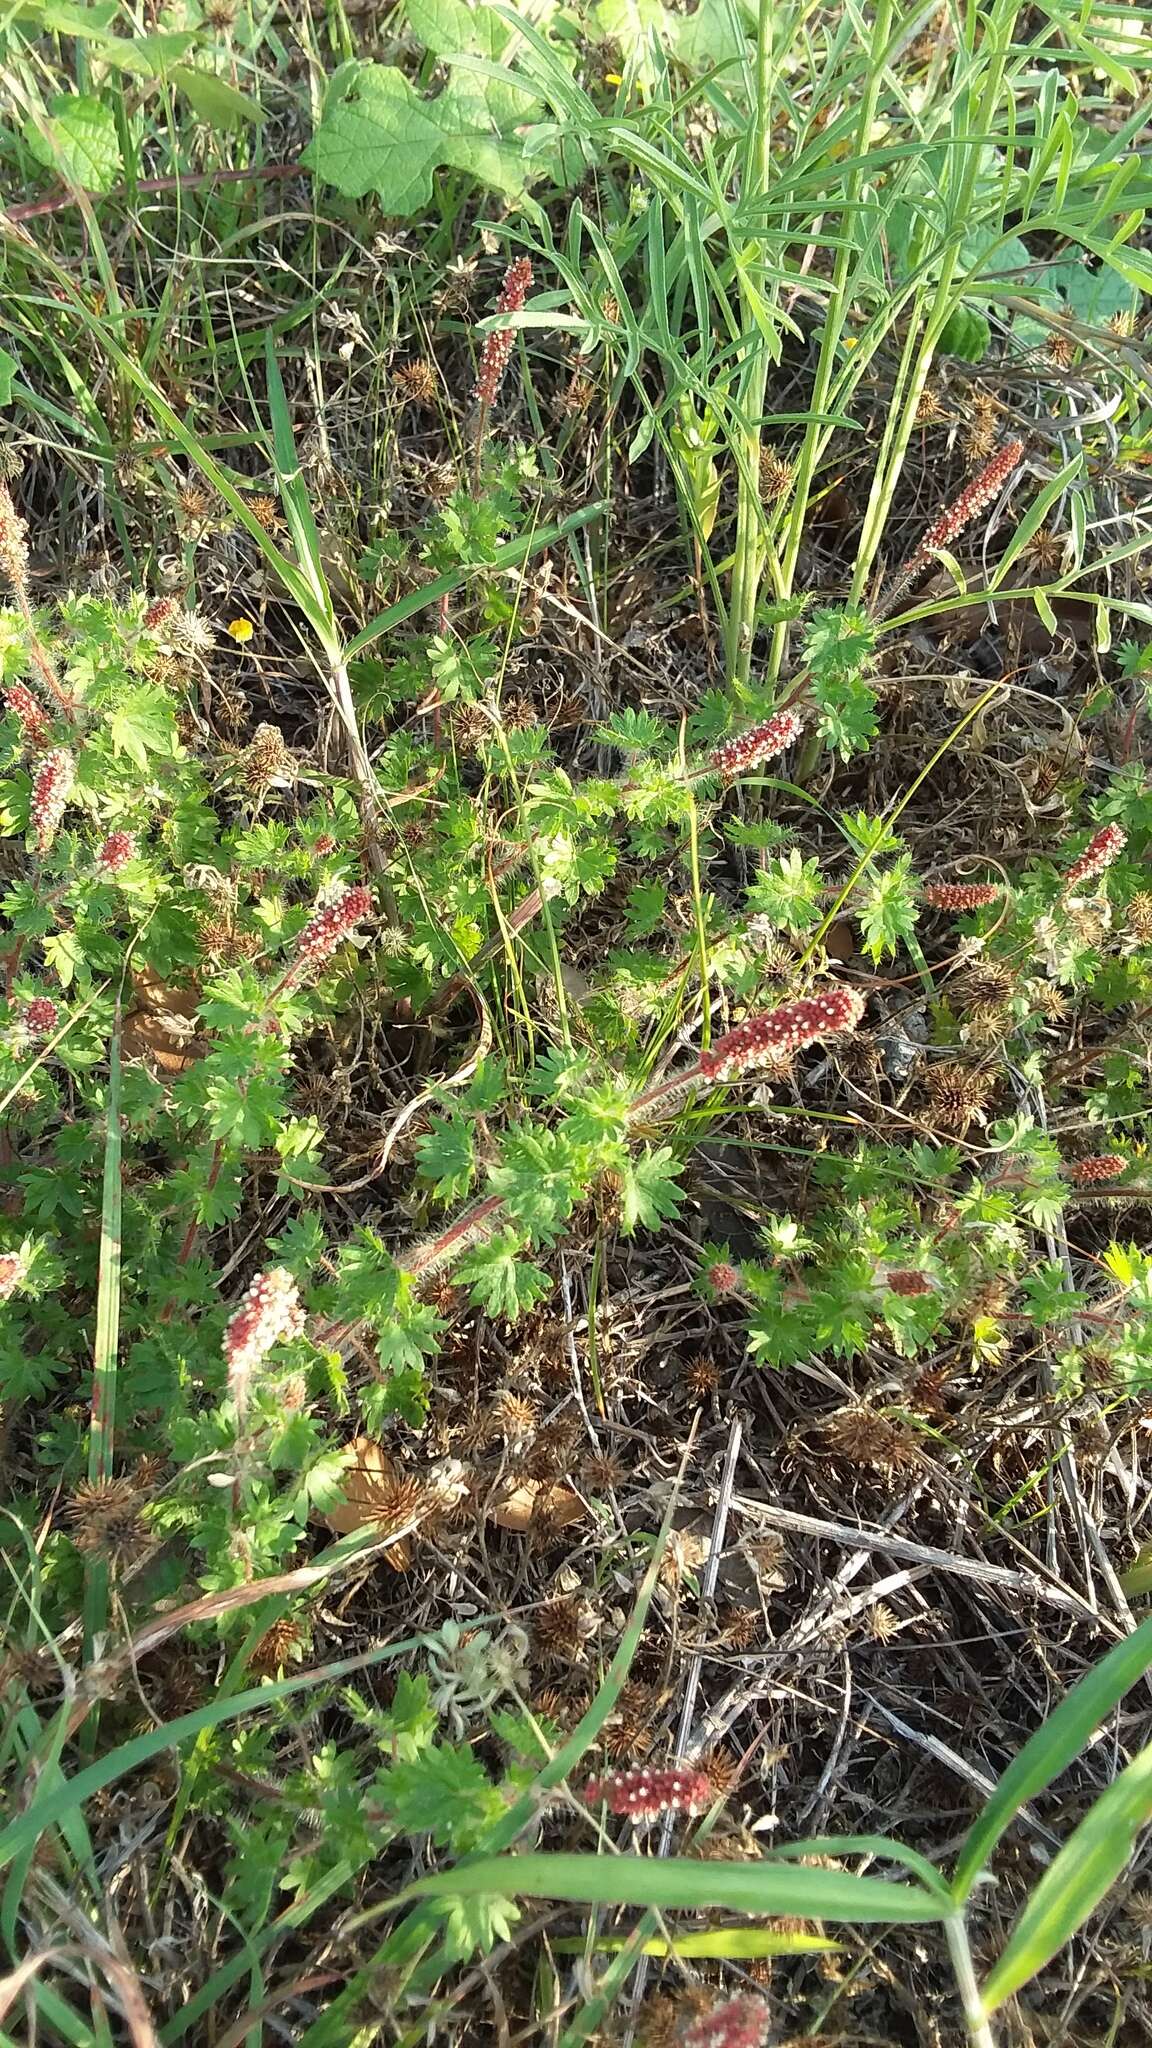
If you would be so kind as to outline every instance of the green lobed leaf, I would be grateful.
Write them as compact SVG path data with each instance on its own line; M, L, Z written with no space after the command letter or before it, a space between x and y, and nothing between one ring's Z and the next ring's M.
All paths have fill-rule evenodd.
M515 131L523 112L512 116L498 98L500 87L455 73L435 100L422 100L400 69L356 62L341 69L333 79L319 125L301 160L320 178L350 198L375 193L391 216L407 217L432 201L432 172L446 165L467 172L511 199L522 195L526 182L522 146Z
M235 132L247 125L259 126L264 118L259 102L216 75L187 64L178 64L170 73L172 81L188 100L199 119L211 128L225 132Z

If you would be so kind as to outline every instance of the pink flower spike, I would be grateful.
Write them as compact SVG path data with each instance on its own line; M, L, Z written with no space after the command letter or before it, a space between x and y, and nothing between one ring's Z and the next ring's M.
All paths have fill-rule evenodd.
M136 856L137 847L134 835L124 830L118 830L108 835L97 854L97 865L106 875L115 875Z
M486 409L492 406L510 361L515 339L515 331L512 327L490 329L484 340L473 396ZM522 309L533 280L532 264L528 258L522 257L515 260L506 270L495 310L499 314L515 313Z
M346 889L339 898L315 914L300 936L293 973L307 966L317 966L329 959L339 945L355 928L372 914L373 902L371 891L363 884Z
M1117 823L1110 823L1099 829L1083 852L1068 870L1064 880L1063 893L1067 893L1083 882L1090 880L1102 873L1117 859L1127 843L1127 834Z
M1018 464L1024 453L1024 442L1015 437L992 457L929 528L906 565L908 572L926 566L933 552L947 548L995 498Z
M996 902L1002 893L1001 884L975 884L957 883L926 885L923 890L923 899L929 906L940 910L960 913L986 907Z
M934 1293L933 1285L926 1275L914 1269L889 1269L884 1282L888 1290L900 1296L909 1298Z
M252 1376L275 1344L301 1334L305 1320L295 1281L285 1268L274 1268L254 1278L226 1327L222 1348L228 1368L228 1388L241 1412L246 1407Z
M763 2048L767 2042L772 2015L766 2001L754 1995L740 1995L713 2007L692 2023L682 2037L682 2048Z
M35 831L37 851L43 853L50 849L72 791L75 777L75 763L67 749L57 748L44 755L34 774L30 811L30 823Z
M708 758L708 768L728 779L748 772L782 752L796 740L803 725L800 716L793 709L783 709L769 718L715 748Z
M23 1252L7 1252L0 1254L0 1300L8 1300L23 1281L27 1273L29 1261Z
M864 1014L865 999L857 990L842 988L785 1003L769 1012L745 1021L723 1036L701 1058L697 1069L700 1079L707 1082L732 1079L753 1067L771 1063L824 1037L854 1031Z
M166 595L153 600L146 609L143 616L143 627L151 632L156 632L177 620L182 614L181 602L175 596Z
M1120 1155L1094 1155L1066 1165L1064 1169L1067 1178L1075 1184L1084 1186L1112 1180L1124 1172L1130 1162Z
M34 1037L43 1038L48 1036L56 1029L59 1019L59 1012L56 1003L48 997L35 997L24 1006L22 1014L22 1021L29 1033Z
M24 739L33 746L41 746L47 739L50 729L50 723L43 707L32 691L25 683L17 681L9 685L4 693L4 702L7 709L19 721Z
M589 1779L585 1789L585 1800L589 1805L606 1804L612 1814L637 1821L652 1820L667 1812L679 1812L690 1816L705 1812L712 1803L711 1783L706 1772L687 1766L652 1768L642 1766Z

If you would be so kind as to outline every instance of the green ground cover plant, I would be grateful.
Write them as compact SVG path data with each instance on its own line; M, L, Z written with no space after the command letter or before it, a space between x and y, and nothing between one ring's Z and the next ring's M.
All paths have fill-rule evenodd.
M1149 1816L1144 1425L1152 1379L1148 1036L1152 999L1148 762L1147 45L1141 20L1107 8L900 8L416 5L375 13L27 3L1 23L0 652L0 1553L5 1573L0 2038L89 2043L628 2042L738 2048L766 2042L1134 2042L1147 2026L1143 1828Z

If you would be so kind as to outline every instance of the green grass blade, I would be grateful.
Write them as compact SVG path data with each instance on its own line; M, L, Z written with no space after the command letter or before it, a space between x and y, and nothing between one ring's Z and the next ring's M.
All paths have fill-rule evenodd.
M1000 1779L988 1803L966 1837L952 1879L952 1894L958 1904L966 1900L992 1851L1020 1809L1064 1771L1084 1747L1092 1733L1152 1663L1152 1622L1151 1618L1109 1652L1094 1669L1080 1681L1023 1747Z
M841 1946L814 1935L776 1932L760 1928L732 1927L685 1933L672 1937L654 1936L634 1946L634 1952L660 1958L747 1960L777 1955L839 1952ZM593 1947L596 1952L615 1953L627 1948L634 1938L593 1933ZM589 1945L582 1937L553 1940L551 1945L557 1954L585 1954Z
M981 1989L985 2011L992 2012L1048 1963L1083 1923L1121 1873L1132 1854L1137 1833L1152 1816L1152 1744L1102 1793L1050 1866L1019 1917L1006 1948Z
M657 1858L540 1853L481 1859L416 1883L406 1897L491 1896L544 1898L603 1905L630 1905L689 1910L717 1907L754 1914L820 1918L852 1923L933 1923L946 1918L947 1907L919 1886L850 1875L828 1869L703 1862L688 1857Z
M323 568L319 535L295 446L291 417L273 337L270 331L266 337L265 359L274 454L281 500L299 563L311 581L317 603L332 617L331 598Z

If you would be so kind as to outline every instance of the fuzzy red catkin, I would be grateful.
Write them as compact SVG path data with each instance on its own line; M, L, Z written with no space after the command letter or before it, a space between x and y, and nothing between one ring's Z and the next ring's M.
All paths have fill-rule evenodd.
M785 750L799 735L803 723L795 710L783 709L759 724L717 746L707 758L710 770L729 778L748 772Z
M1066 1177L1076 1185L1087 1185L1112 1180L1124 1172L1129 1162L1120 1155L1093 1155L1065 1165L1064 1170Z
M28 1270L28 1258L21 1252L7 1252L0 1255L0 1300L8 1300L22 1282Z
M637 1820L651 1820L667 1812L677 1812L692 1815L706 1811L711 1802L711 1785L707 1773L687 1766L641 1767L590 1778L584 1796L589 1805L604 1803L614 1815Z
M711 2008L694 2021L682 2035L681 2048L765 2048L771 2025L771 2011L765 2000L753 1994L741 1994Z
M1102 873L1117 859L1127 842L1127 834L1117 823L1110 823L1099 829L1083 852L1067 871L1062 889L1066 893L1082 882L1089 880Z
M27 1030L34 1036L42 1038L48 1036L55 1030L59 1020L59 1012L56 1003L50 998L41 996L32 999L24 1007L22 1014L22 1021Z
M923 889L923 900L931 907L945 911L958 912L968 912L991 905L1002 893L1001 884L954 883L925 885Z
M507 369L515 342L515 328L495 328L485 336L473 396L485 409L492 405ZM506 270L495 310L499 314L515 313L522 309L533 280L532 264L528 258L522 257L515 260Z
M45 755L37 766L34 774L30 811L30 822L35 832L37 850L42 853L50 850L73 787L75 776L75 762L66 749L57 748Z
M345 937L371 914L373 906L371 891L363 884L348 888L335 902L315 914L300 936L295 964L297 968L321 963L328 959Z
M856 990L843 988L793 1000L739 1025L719 1039L701 1059L697 1071L703 1081L732 1079L751 1067L775 1060L827 1036L854 1030L863 1016L866 999Z
M18 719L25 739L34 746L42 745L49 735L50 723L43 707L30 688L24 682L16 681L9 685L4 694L5 707Z
M927 565L934 551L946 549L993 500L1024 454L1024 442L1015 437L991 458L928 529L906 565L907 572Z
M124 830L117 830L107 836L97 855L97 866L106 874L113 875L117 873L135 857L137 849L134 835Z
M304 1313L299 1303L297 1283L285 1268L273 1268L255 1277L228 1323L224 1332L223 1349L228 1368L229 1389L240 1408L245 1405L253 1373L276 1343L299 1334L304 1325Z

